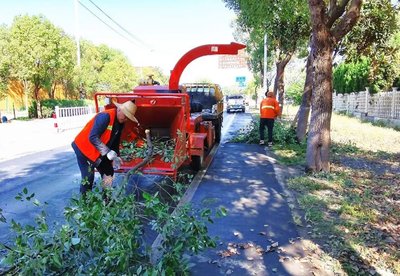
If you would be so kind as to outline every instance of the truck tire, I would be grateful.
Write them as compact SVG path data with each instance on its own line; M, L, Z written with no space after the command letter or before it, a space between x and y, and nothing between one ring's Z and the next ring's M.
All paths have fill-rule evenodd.
M221 141L221 124L217 124L216 126L215 124L215 142L218 143Z
M192 159L190 164L192 169L196 171L200 170L202 165L202 157L200 156L192 156Z

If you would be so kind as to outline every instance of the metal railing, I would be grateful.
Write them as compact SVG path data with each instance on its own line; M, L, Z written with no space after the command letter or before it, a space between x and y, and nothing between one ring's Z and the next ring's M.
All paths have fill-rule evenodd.
M93 118L96 113L95 106L73 107L69 107L61 108L57 106L55 108L55 114L54 118L56 120L54 124L57 129L57 132L66 130L71 129L84 127L89 120Z

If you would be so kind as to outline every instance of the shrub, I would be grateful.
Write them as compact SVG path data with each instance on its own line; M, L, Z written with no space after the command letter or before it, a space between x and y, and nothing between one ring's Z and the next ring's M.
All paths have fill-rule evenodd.
M292 100L294 105L301 105L304 88L304 84L305 80L303 79L292 84L288 89L286 95L286 99L288 100Z

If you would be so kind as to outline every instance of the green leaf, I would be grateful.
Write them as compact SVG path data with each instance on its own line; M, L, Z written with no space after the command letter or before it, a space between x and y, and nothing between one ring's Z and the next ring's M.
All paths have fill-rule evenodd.
M149 200L151 200L151 195L145 192L142 194L142 195L144 199Z
M220 207L221 212L223 216L226 216L227 212L225 208L224 207Z
M72 238L71 241L72 245L76 245L79 244L81 239L79 238Z
M183 243L179 243L176 245L175 246L173 250L174 252L178 252L182 249L183 245Z
M28 192L28 191L26 187L23 189L23 192L26 196Z
M40 201L39 203L38 199L35 199L33 203L35 206L40 206Z
M54 264L57 268L61 268L62 266L61 262L60 261L59 256L56 254L54 254L52 259Z

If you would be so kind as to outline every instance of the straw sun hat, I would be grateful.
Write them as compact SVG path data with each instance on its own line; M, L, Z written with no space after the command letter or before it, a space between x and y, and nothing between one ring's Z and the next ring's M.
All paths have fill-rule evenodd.
M136 119L134 115L135 115L137 108L137 106L131 101L126 101L125 103L121 104L114 102L115 106L122 111L124 115L130 119L131 121L139 123L137 119Z

